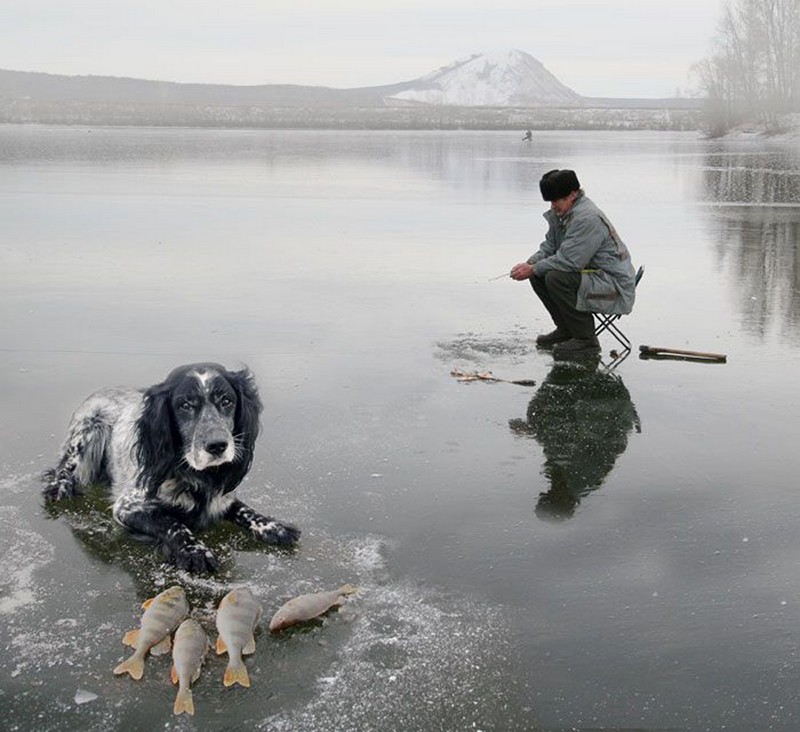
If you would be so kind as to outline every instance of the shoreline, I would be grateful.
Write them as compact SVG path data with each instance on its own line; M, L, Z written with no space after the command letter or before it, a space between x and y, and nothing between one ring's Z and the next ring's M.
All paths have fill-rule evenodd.
M725 139L744 140L748 139L769 140L789 140L800 139L800 113L791 113L781 117L777 126L777 130L763 122L757 121L744 122L734 127L724 134L712 139Z
M423 107L419 106L334 108L197 105L145 105L110 103L101 105L81 102L53 103L28 101L0 104L0 123L25 124L224 128L229 129L432 130L518 131L571 130L595 131L606 130L700 131L701 127L700 111L691 109L651 108L492 108L470 107Z

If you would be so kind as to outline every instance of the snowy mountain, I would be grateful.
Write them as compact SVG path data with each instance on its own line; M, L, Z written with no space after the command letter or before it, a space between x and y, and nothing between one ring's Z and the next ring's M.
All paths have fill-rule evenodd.
M405 85L405 89L389 96L388 99L437 105L480 107L484 106L503 107L569 106L581 104L582 97L560 82L535 58L521 51L513 50L505 52L492 54L476 54L453 63Z

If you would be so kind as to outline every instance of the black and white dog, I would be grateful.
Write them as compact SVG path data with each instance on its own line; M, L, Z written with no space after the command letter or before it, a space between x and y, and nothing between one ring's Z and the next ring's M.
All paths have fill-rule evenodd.
M117 522L139 537L158 542L168 560L180 567L195 572L215 571L219 565L212 553L192 534L222 518L250 531L258 539L268 544L290 545L296 542L301 532L294 526L265 517L235 498L232 492L250 469L262 406L252 373L247 368L234 373L215 363L200 363L176 367L163 382L147 389L115 388L101 390L89 396L73 415L58 466L44 474L44 497L54 501L81 494L81 488L98 482L109 482L113 493L113 515Z

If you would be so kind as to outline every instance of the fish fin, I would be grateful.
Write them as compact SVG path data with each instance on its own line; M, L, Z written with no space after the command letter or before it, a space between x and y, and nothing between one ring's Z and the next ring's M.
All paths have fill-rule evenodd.
M220 635L216 640L216 654L219 655L224 654L227 650L227 646L225 642Z
M176 666L174 664L171 666L170 677L173 684L177 684L179 683L179 679Z
M255 653L256 647L254 635L251 635L250 638L244 646L242 650L242 654L249 655Z
M201 673L201 667L198 667L191 680L192 682L193 683L197 681Z
M144 670L144 661L135 655L119 664L114 670L114 674L119 675L127 673L135 680L139 680L142 678Z
M145 610L148 609L153 602L155 598L149 598L142 603L141 608Z
M250 682L248 673L246 668L243 664L237 667L234 667L229 664L226 669L223 680L224 686L229 687L236 683L238 683L245 687L250 687Z
M137 645L140 629L135 629L127 632L124 636L122 642L126 645L133 647Z
M166 637L150 648L151 655L156 656L163 655L167 653L171 650L171 639L169 633Z
M187 689L179 690L176 697L173 708L173 713L178 716L184 712L194 717L195 711L191 689Z

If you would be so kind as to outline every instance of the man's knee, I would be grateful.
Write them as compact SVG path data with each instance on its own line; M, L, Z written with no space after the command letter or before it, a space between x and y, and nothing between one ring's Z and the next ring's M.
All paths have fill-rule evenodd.
M557 289L561 290L568 289L572 289L576 290L580 283L581 276L579 272L570 272L555 270L549 270L544 277L544 284L549 289Z
M560 302L564 302L574 306L577 299L577 294L581 279L581 273L552 270L545 273L543 280L543 285L549 296Z

